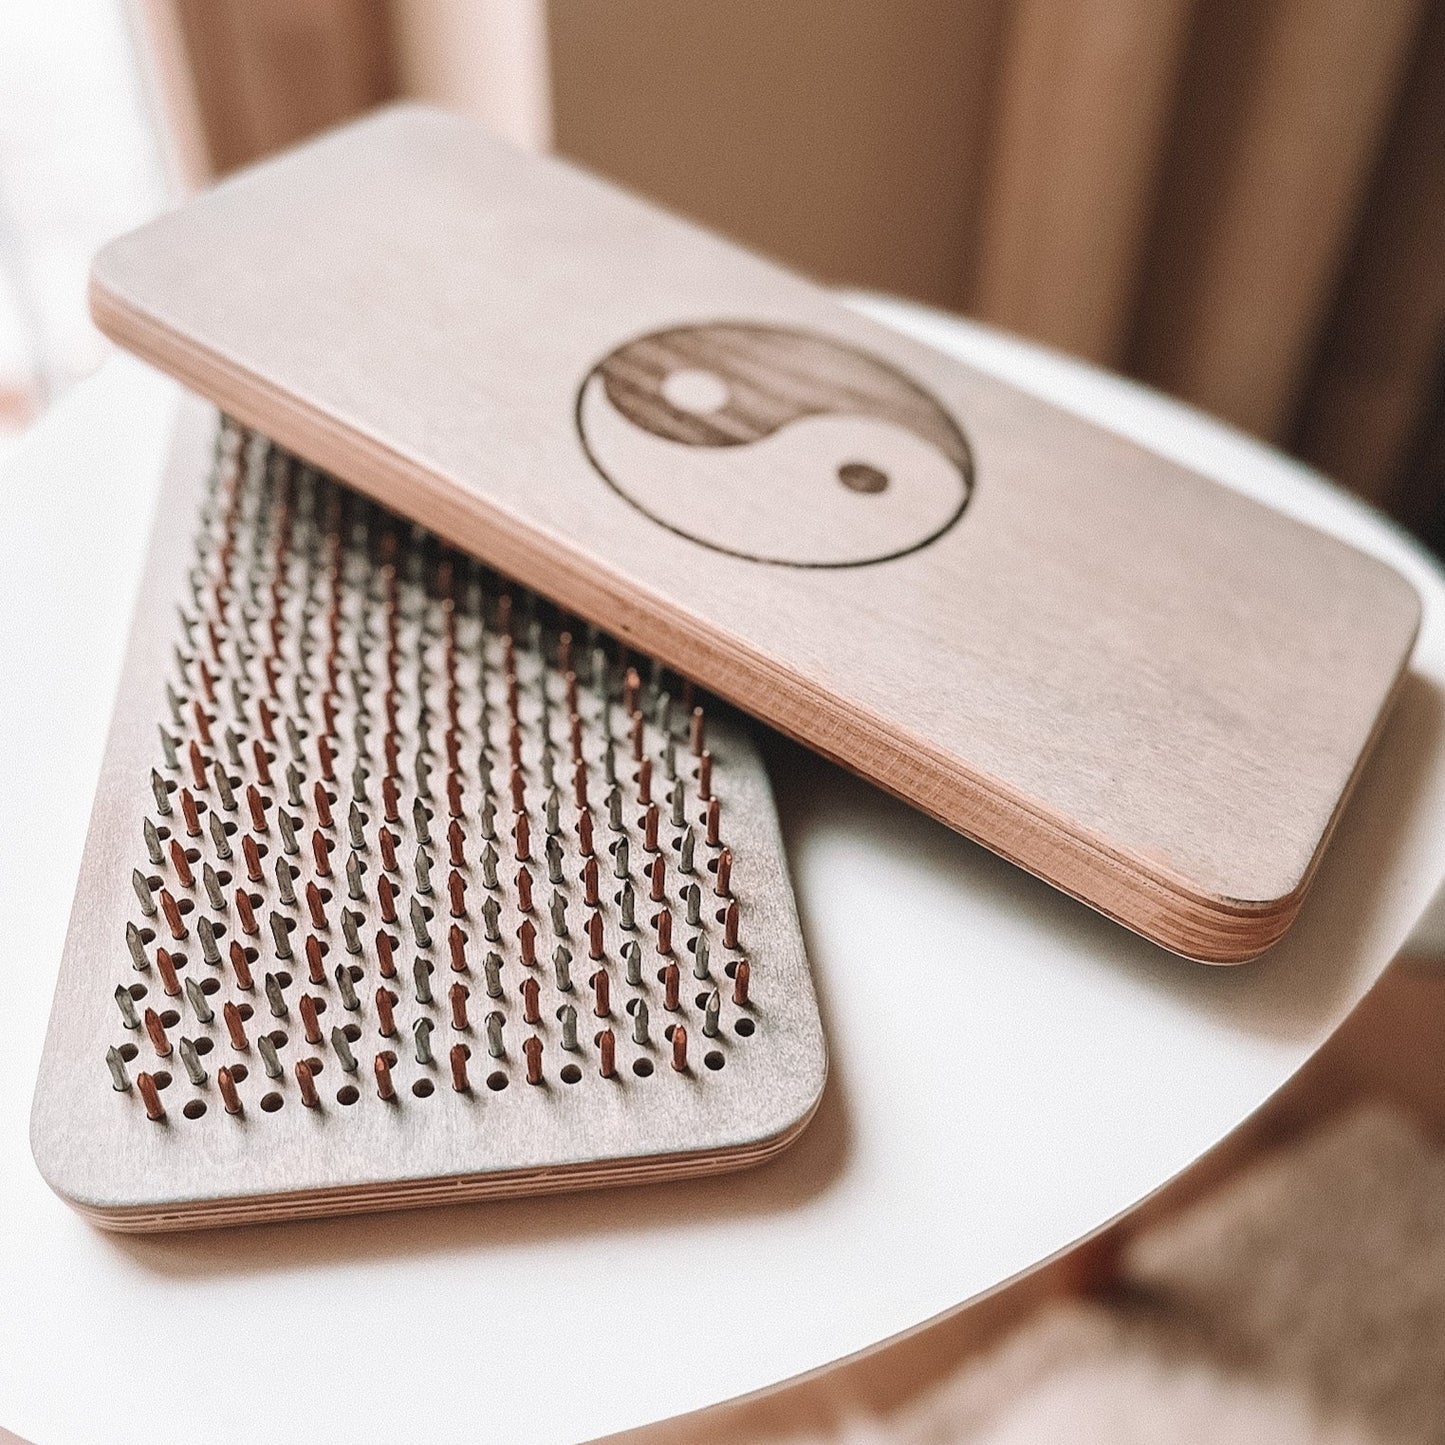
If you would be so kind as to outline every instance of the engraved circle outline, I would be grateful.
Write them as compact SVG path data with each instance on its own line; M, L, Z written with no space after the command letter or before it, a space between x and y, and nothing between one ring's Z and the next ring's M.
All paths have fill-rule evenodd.
M862 347L807 328L769 323L715 319L707 321L678 323L641 332L617 344L590 367L577 390L573 410L578 441L592 468L627 505L673 535L721 554L757 564L811 570L842 570L899 560L932 545L955 526L969 506L976 488L976 470L973 449L959 422L935 395L897 366ZM702 330L712 326L743 326L787 336L804 336L851 352L892 375L896 380L937 409L957 437L965 461L959 472L963 494L951 515L924 538L891 552L854 560L810 562L762 556L712 542L692 534L658 516L625 491L601 463L592 448L584 426L582 412L586 390L612 356L641 341L679 330Z

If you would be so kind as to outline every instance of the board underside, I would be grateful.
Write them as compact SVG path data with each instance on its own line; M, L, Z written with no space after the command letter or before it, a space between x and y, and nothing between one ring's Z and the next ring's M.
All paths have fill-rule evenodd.
M165 486L81 872L32 1115L32 1148L51 1187L103 1226L140 1232L383 1209L712 1173L761 1161L783 1147L811 1118L826 1076L825 1049L766 775L743 726L682 682L252 434L188 401Z

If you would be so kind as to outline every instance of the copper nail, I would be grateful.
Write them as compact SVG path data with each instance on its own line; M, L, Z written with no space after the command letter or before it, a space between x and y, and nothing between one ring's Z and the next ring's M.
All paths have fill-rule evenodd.
M654 858L649 870L650 880L650 900L656 902L662 901L665 897L666 861L663 855L659 852Z
M583 810L579 815L577 827L579 838L579 851L585 858L594 856L592 817L590 811Z
M296 1062L294 1070L302 1102L305 1107L312 1109L319 1107L320 1101L315 1085L312 1067L308 1060L303 1059Z
M543 1082L542 1065L542 1056L543 1048L541 1040L535 1035L531 1035L523 1042L523 1050L526 1060L527 1082L533 1086Z
M328 929L328 921L325 913L322 892L313 880L308 880L305 892L306 902L313 928L320 932Z
M264 874L258 845L252 835L248 834L243 837L242 844L242 853L246 868L248 880L258 883L264 881Z
M260 931L254 914L251 897L244 888L237 888L234 898L239 924L243 932L249 935L255 935Z
M458 1031L464 1031L468 1028L467 1006L469 991L464 984L457 982L451 986L449 993L452 1027Z
M532 977L526 977L522 982L520 989L524 1005L524 1018L527 1023L534 1025L540 1022L539 998L540 990L537 980Z
M388 978L396 976L394 952L394 941L391 935L383 929L378 929L375 940L379 969L382 976Z
M189 888L193 886L194 880L190 866L184 848L178 839L172 838L170 842L170 852L172 865L182 886Z
M532 892L532 882L529 870L523 867L518 869L515 881L518 901L517 905L520 912L525 914L531 912L533 907Z
M305 954L308 965L308 977L313 984L320 985L325 983L325 972L322 945L314 934L308 934L304 947Z
M244 990L249 990L254 986L247 956L245 950L238 940L232 940L229 952L231 962L238 986Z
M225 1112L233 1116L242 1113L242 1106L231 1069L226 1065L217 1070L217 1082L223 1101Z
M750 976L749 962L745 959L738 961L734 973L734 980L733 1001L736 1006L743 1007L748 1005Z
M234 1002L227 1002L223 1008L223 1017L233 1049L244 1052L248 1047L248 1042L244 1027L244 1022L239 1009Z
M271 778L267 752L260 739L256 739L253 743L253 753L256 773L261 786L270 786Z
M730 882L731 878L732 852L730 848L724 848L719 855L717 862L715 892L717 896L725 898L730 896L731 890Z
M470 1051L467 1045L459 1042L453 1045L450 1051L450 1064L453 1090L459 1093L469 1093L469 1083L467 1067Z
M711 785L712 765L712 760L710 752L704 750L699 758L698 773L698 791L700 799L707 801L712 795Z
M658 915L656 921L656 930L657 934L656 947L659 955L666 956L670 955L672 951L671 927L672 921L670 910L664 909Z
M676 962L671 962L663 969L664 999L664 1008L671 1012L676 1012L680 1006L680 969Z
M377 885L378 901L383 921L389 924L395 922L397 917L395 904L396 894L395 886L386 875L382 874L378 879Z
M653 767L651 759L645 757L640 761L638 777L639 801L644 805L652 804L652 783Z
M589 944L589 957L595 960L603 958L603 919L601 913L595 910L589 916L586 927Z
M385 1052L374 1055L374 1070L378 1096L385 1101L395 1100L395 1092L391 1076L391 1056Z
M246 792L247 802L253 828L256 832L263 833L268 832L268 822L265 810L265 800L255 784L248 784Z
M206 776L207 772L205 758L198 743L193 738L189 745L188 754L195 788L199 791L204 791L206 787Z
M610 983L609 976L605 970L599 969L591 976L590 983L594 989L595 1001L594 1012L597 1017L607 1017L610 1013Z
M156 951L156 965L162 981L164 992L171 997L179 996L181 988L172 957L168 950L159 946Z
M299 1000L298 1006L307 1042L313 1045L321 1044L322 1040L316 998L309 994L302 994Z
M515 853L517 860L524 862L530 860L530 832L528 818L526 812L519 812L516 816L514 825Z
M466 883L464 877L454 869L449 873L448 882L448 890L451 916L456 918L465 917L465 893Z
M732 900L725 911L724 924L724 947L730 949L736 948L738 943L739 919L739 907L736 900Z
M687 1048L688 1038L686 1028L680 1024L674 1027L672 1033L672 1068L678 1072L687 1072Z
M181 788L180 799L184 823L188 835L194 837L200 835L201 829L198 809L194 798L189 789Z
M379 986L374 995L378 1021L378 1031L384 1037L392 1037L396 1033L393 1008L398 997L384 986Z
M142 1071L136 1078L136 1084L144 1104L147 1117L153 1121L160 1121L166 1116L153 1075Z
M599 1072L602 1077L607 1078L613 1077L615 1073L615 1037L611 1029L607 1029L600 1032L597 1038L597 1042L599 1050Z
M467 934L457 925L453 924L450 928L448 938L451 968L457 972L464 972L467 968L466 955L465 951L467 939Z
M644 848L646 852L658 853L658 845L659 809L655 802L649 804L644 819ZM658 862L662 861L659 856Z
M168 890L162 888L158 895L161 908L173 937L178 940L186 937L186 930L179 906Z
M313 854L317 874L322 877L329 877L331 873L329 861L330 843L319 830L314 830L312 837Z
M708 801L706 813L706 841L709 846L717 847L720 842L720 800L715 796Z
M153 1008L147 1008L144 1013L144 1023L155 1053L162 1058L170 1057L172 1048L158 1014Z

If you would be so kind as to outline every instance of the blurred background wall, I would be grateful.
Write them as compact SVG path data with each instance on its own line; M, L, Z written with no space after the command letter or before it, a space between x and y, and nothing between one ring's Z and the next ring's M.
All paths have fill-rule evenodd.
M173 183L194 185L394 95L418 95L471 113L529 147L556 150L826 281L887 290L978 317L1146 380L1303 456L1445 548L1445 4L1440 0L119 0L129 16Z

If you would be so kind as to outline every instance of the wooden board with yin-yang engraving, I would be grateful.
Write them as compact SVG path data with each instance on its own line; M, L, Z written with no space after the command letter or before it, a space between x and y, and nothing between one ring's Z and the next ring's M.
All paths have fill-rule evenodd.
M743 726L671 674L511 585L427 534L193 401L167 478L81 875L35 1101L31 1136L42 1173L67 1200L105 1226L139 1232L380 1209L710 1173L761 1161L786 1145L810 1119L825 1081L825 1049L766 778Z
M1199 959L1232 963L1259 954L1291 924L1409 658L1420 614L1414 590L1387 566L1109 433L846 311L815 286L553 160L524 156L463 121L408 107L371 118L240 176L110 246L96 262L92 310L106 332L298 453L1154 941Z

